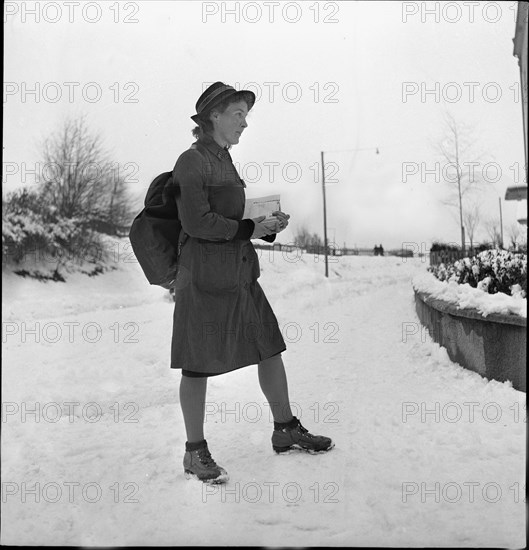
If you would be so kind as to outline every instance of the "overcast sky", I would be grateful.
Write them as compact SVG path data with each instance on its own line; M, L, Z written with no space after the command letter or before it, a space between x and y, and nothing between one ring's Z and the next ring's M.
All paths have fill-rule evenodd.
M4 124L4 160L13 174L4 177L4 192L36 181L29 171L40 161L42 139L60 128L66 117L86 116L90 129L101 134L114 159L122 165L132 191L138 198L138 208L152 177L173 167L177 157L193 142L191 117L197 98L210 83L219 80L237 87L248 87L259 95L249 116L247 130L231 152L250 197L281 193L282 210L292 215L290 226L277 240L288 243L301 225L323 236L322 194L320 152L325 150L329 239L350 246L396 248L413 241L420 248L428 247L432 239L459 242L459 228L453 212L441 202L448 189L442 181L443 162L431 145L445 135L444 110L473 130L474 159L481 155L476 171L480 175L486 162L491 162L485 178L490 182L480 196L483 219L499 216L498 200L509 185L525 183L522 108L519 93L519 69L513 46L517 2L282 2L247 2L7 2L5 15ZM502 202L505 235L526 203ZM432 172L440 161L441 180ZM477 235L486 240L484 228Z

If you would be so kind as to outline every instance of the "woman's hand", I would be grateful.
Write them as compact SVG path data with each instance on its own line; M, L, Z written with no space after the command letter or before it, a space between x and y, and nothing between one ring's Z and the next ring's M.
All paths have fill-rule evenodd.
M279 224L278 220L271 218L265 219L267 216L263 215L252 219L255 225L253 235L252 233L251 239L259 238L265 236L272 234L277 233Z
M275 211L272 213L278 220L278 228L277 233L278 233L284 230L288 225L288 220L291 216L280 211Z

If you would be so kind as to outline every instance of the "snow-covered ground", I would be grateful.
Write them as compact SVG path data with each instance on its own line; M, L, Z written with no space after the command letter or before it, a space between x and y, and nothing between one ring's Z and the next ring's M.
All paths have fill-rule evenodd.
M325 455L274 455L271 446L272 421L257 379L256 365L208 381L206 436L214 458L230 472L227 486L212 487L184 478L182 466L185 436L178 395L180 373L169 368L173 305L166 291L148 285L137 263L117 262L118 269L99 276L70 275L66 283L38 282L3 273L2 544L118 545L445 546L463 547L490 546L517 548L525 545L525 394L504 383L489 381L453 363L421 327L414 311L412 280L428 266L420 260L391 257L335 257L327 280L321 256L260 252L262 272L260 282L278 318L288 349L283 354L294 411L310 431L333 437L337 447Z

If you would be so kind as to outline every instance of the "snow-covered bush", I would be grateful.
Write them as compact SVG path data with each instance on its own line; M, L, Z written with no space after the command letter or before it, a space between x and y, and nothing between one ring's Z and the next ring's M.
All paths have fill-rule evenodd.
M3 204L2 237L3 264L39 263L48 264L58 270L60 266L76 264L80 265L84 262L94 263L101 259L100 235L86 227L87 221L77 217L68 218L58 215L55 207L42 199L42 195L27 189L23 189L9 195Z
M467 257L448 264L441 263L437 266L431 266L427 269L440 281L454 281L460 284L467 284L490 294L501 292L510 295L519 295L526 298L527 288L527 255L522 253L515 253L499 249L493 249L484 251L472 257Z

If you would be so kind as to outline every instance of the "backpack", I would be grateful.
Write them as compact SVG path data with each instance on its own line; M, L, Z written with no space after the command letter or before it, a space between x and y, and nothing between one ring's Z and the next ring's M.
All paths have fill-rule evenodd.
M173 181L172 172L164 172L156 177L149 186L144 203L145 207L134 219L129 232L129 238L135 255L149 283L171 290L175 283L178 267L178 259L183 245L189 236L183 231L178 214L176 199L179 189L178 185ZM198 151L207 159L206 150L202 144L196 142L190 148Z
M144 203L145 207L134 219L129 232L129 238L135 255L147 279L151 285L158 285L166 289L171 289L176 279L178 258L182 244L187 240L187 235L183 233L176 202L177 186L173 184L172 172L164 172L156 177L149 186Z

